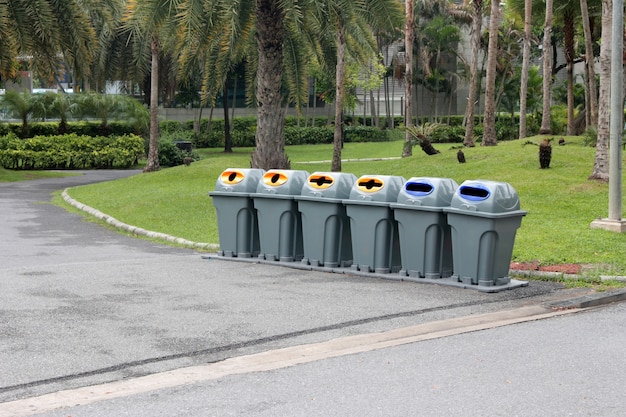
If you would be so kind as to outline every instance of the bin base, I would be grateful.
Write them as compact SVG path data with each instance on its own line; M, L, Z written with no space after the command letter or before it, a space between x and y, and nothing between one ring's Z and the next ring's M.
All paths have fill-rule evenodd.
M295 257L289 256L282 256L280 257L276 255L272 254L260 254L257 259L261 260L268 261L273 263L278 262L290 263L295 262L300 260L302 258L299 256Z
M336 262L329 262L331 261L322 262L318 259L302 258L301 263L304 265L309 265L313 267L335 268L339 268L350 267L352 264L352 260L344 260L340 262L342 263Z
M251 258L252 254L248 252L240 252L235 255L234 251L230 250L221 250L217 252L218 255L231 258L233 257L246 258Z
M308 264L308 262L285 262L255 258L228 257L217 254L209 254L200 256L204 259L212 259L266 264L286 267L294 269L325 272L352 275L371 278L377 278L418 283L450 286L452 287L475 290L480 292L493 293L529 286L528 281L522 281L506 277L498 278L497 282L490 281L484 286L480 281L478 285L471 283L471 278L468 282L464 282L454 275L453 276L440 278L416 277L407 276L405 271L393 271L390 273L381 273L362 271L348 267L336 267L316 266Z
M452 274L451 275L451 271L445 271L441 274L437 273L422 273L422 271L401 269L399 272L401 276L407 276L413 278L427 279L436 280L446 278L450 278Z

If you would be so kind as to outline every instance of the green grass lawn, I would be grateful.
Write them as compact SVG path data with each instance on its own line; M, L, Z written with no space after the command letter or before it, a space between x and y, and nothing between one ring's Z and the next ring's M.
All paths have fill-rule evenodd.
M460 184L465 180L485 179L510 183L519 194L522 209L528 211L516 236L513 260L521 262L537 261L541 264L578 263L597 265L603 273L626 275L626 235L589 228L591 221L608 215L608 185L587 180L593 165L595 148L581 146L581 138L567 136L565 146L553 145L551 167L545 171L539 168L538 147L525 141L502 142L496 147L479 147L463 149L468 163L458 164L455 150L450 144L435 145L442 153L429 157L417 146L410 158L342 163L342 170L357 175L395 175L404 177L425 176L453 178ZM227 168L248 168L252 149L237 149L231 154L225 154L219 150L198 150L203 159L192 164L105 183L74 188L68 194L83 203L96 208L126 223L199 242L218 243L216 216L208 192L213 190L219 174ZM311 172L330 170L330 162L306 163L312 161L329 161L332 156L332 145L305 145L287 148L293 169ZM343 159L399 157L403 145L402 141L381 143L347 143L342 154ZM529 138L538 143L540 138Z

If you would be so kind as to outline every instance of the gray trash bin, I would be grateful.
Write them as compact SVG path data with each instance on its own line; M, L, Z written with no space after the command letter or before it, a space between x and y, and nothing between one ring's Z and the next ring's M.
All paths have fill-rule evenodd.
M454 180L446 178L414 177L406 181L399 194L396 203L391 204L398 226L402 264L401 275L407 275L411 277L433 279L446 278L452 275L453 267L451 233L443 208L449 206L458 185Z
M249 258L259 254L259 238L256 212L250 194L255 192L259 181L265 171L261 169L247 169L229 168L222 172L216 183L215 190L209 193L212 199L217 215L220 248L218 256Z
M500 182L476 180L463 182L455 192L449 208L444 208L452 233L454 273L462 283L485 286L505 285L511 282L508 276L516 232L526 211L520 210L519 196L510 184Z
M378 176L366 175L358 178L351 190L349 199L343 200L350 222L353 257L352 269L367 272L386 273L398 271L401 267L400 253L397 223L394 219L390 204L396 202L398 194L405 181L403 177L393 176Z
M301 191L301 196L295 196L302 219L304 254L303 263L315 266L322 266L331 268L340 267L348 267L352 265L352 245L349 219L342 201L350 196L351 189L357 178L353 174L332 172L315 172L308 177Z
M256 193L251 195L258 217L260 249L259 258L274 261L291 262L301 260L303 256L303 250L301 216L298 210L294 197L300 194L304 183L309 175L306 171L272 169L266 172L258 183Z

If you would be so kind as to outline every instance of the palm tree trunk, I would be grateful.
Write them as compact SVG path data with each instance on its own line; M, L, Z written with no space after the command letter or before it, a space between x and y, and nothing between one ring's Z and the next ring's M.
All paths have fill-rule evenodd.
M344 98L345 56L345 51L346 45L345 34L343 28L339 27L337 31L337 55L336 78L335 116L332 166L331 169L334 172L341 172L341 157L344 135L344 122L343 118Z
M229 77L226 77L223 87L222 102L223 106L224 118L224 132L225 136L224 141L224 153L232 153L232 143L231 126L229 116L228 91L228 81Z
M412 86L413 50L413 45L415 36L414 29L414 8L413 0L407 0L405 3L406 10L405 31L405 125L407 129L405 133L405 143L403 148L402 157L407 157L412 155L412 137L408 129L413 126L412 119L413 114L412 111L413 106L412 105Z
M575 127L574 106L574 79L573 75L574 63L574 17L572 7L568 7L565 11L564 16L564 44L567 75L567 104L568 112L567 135L574 135Z
M497 52L498 44L497 40L500 18L500 11L499 2L492 1L489 30L489 41L485 93L484 130L484 134L482 144L483 146L496 145L497 141L495 125L496 100L495 91Z
M256 0L256 7L256 34L258 49L258 64L256 93L257 105L257 117L256 146L251 159L251 167L265 169L290 169L290 162L284 151L284 122L285 110L282 104L281 83L283 72L284 14L281 9L279 0Z
M151 45L151 57L150 104L150 118L149 141L149 149L147 161L144 172L158 171L160 169L158 151L158 137L159 133L158 124L158 116L159 68L158 63L159 59L159 48L157 36L152 34Z
M612 0L602 0L602 32L603 34L600 53L600 79L598 109L598 121L596 151L593 170L588 179L608 182L609 176L609 157L608 153L609 147L610 105L611 54L612 48Z
M468 100L466 104L465 116L466 128L465 136L463 144L470 147L474 146L473 134L474 124L474 116L475 104L478 98L479 82L478 71L478 67L480 44L482 25L482 8L483 4L482 0L477 0L472 3L473 5L471 33L471 55L470 78Z
M594 56L588 9L587 0L580 0L581 14L583 26L585 43L585 57L587 73L588 95L587 111L589 116L589 125L586 127L593 127L597 126L598 120L598 107L597 88L595 76L594 60Z
M543 101L542 120L539 134L551 134L551 117L550 113L551 95L552 66L551 45L551 39L553 6L553 0L546 0L546 10L544 27L543 52Z
M520 115L519 138L522 139L527 137L527 106L528 84L528 75L530 63L530 49L531 31L532 9L532 0L525 0L525 17L524 24L523 47L523 60L521 74L520 97Z

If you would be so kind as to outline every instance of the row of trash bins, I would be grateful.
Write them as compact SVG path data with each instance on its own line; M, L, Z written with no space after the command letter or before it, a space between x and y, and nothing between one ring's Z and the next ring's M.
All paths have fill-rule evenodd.
M233 168L223 171L216 183L215 191L210 192L217 215L220 250L217 256L261 259L284 262L298 262L322 268L350 268L355 271L380 274L396 273L404 277L431 279L448 278L467 285L490 286L507 285L510 281L508 274L516 233L526 212L521 210L518 194L509 184L495 181L469 180L459 185L450 178L414 177L407 180L399 176L365 175L358 178L349 173L325 172L310 173L298 170L270 170Z

